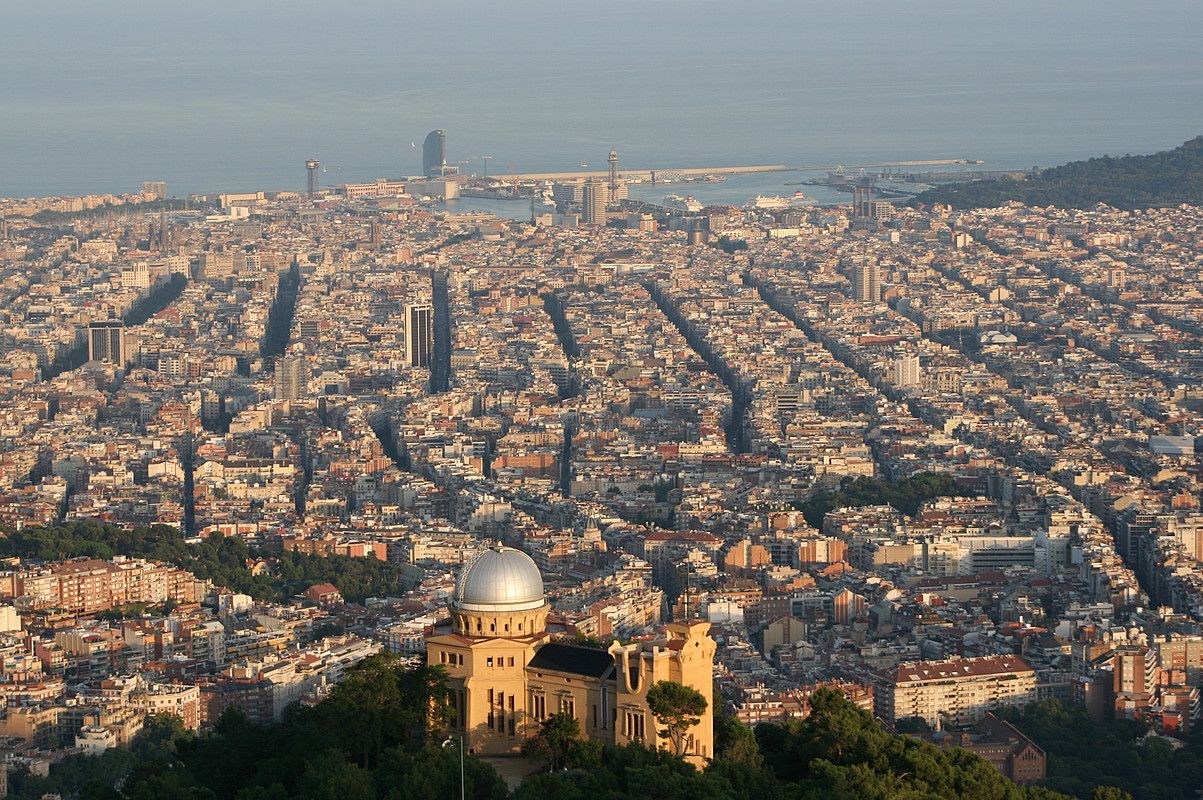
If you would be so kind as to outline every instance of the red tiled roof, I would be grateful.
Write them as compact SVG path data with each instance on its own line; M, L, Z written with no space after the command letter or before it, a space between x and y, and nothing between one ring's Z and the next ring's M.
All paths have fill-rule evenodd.
M697 542L712 544L721 544L723 540L719 537L703 532L675 531L655 531L645 536L645 541L652 542L672 541Z
M898 666L890 676L894 683L902 683L932 680L946 680L968 677L979 677L1016 672L1035 672L1030 664L1021 658L1013 656L992 656L979 658L959 659L936 662L912 662Z

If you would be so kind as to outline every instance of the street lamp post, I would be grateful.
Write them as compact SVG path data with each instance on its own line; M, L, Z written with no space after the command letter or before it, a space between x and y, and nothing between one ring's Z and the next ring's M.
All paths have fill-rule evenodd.
M449 736L445 739L441 746L445 748L453 745L458 744L460 763L460 800L465 800L465 785L464 762L464 755L463 738L460 734L456 742L457 737Z

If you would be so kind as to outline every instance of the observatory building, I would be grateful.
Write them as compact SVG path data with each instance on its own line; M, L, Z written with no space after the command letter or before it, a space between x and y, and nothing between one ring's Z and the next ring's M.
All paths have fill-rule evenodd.
M447 669L452 689L453 732L463 735L467 752L492 755L518 753L524 741L538 733L541 722L561 711L576 717L583 735L606 744L619 745L636 742L652 747L666 747L645 698L648 688L658 681L670 680L691 686L707 699L707 710L687 738L686 757L696 760L713 756L712 673L716 646L703 620L669 624L663 639L626 645L615 642L606 650L554 642L546 624L549 611L538 566L525 552L500 545L483 551L462 569L450 605L450 624L427 637L427 662Z

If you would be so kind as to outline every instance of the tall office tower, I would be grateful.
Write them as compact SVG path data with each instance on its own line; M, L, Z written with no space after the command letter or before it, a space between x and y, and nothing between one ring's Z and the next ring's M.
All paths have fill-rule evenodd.
M862 263L854 267L853 280L855 297L858 301L867 302L879 302L881 298L881 286L880 267L874 260L866 258Z
M920 382L920 360L918 354L902 354L895 359L892 384L896 387L903 388L917 386Z
M89 322L88 333L88 357L90 361L99 361L122 366L125 362L125 344L124 323L119 320Z
M432 306L420 304L410 304L405 307L406 317L406 350L407 362L410 367L422 367L427 368L431 367L434 343L434 310Z
M306 161L307 177L307 197L310 199L314 198L317 189L316 174L320 166L320 162L315 159L310 159Z
M428 177L444 175L446 168L446 135L444 130L439 129L430 132L426 137L423 146L423 173Z
M609 199L608 188L605 183L597 179L591 179L584 184L582 196L582 202L583 221L587 224L604 226L606 222L606 209Z
M282 356L276 361L274 369L274 394L276 400L299 400L307 397L309 376L306 358L299 356Z
M873 216L872 199L873 191L872 186L868 185L859 184L853 186L852 192L853 210L853 218L857 220L865 220L869 219Z

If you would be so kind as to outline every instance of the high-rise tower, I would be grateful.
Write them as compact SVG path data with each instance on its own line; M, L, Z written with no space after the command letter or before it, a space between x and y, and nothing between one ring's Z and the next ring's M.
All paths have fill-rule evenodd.
M90 361L98 361L123 366L125 361L125 348L124 323L119 320L89 322L88 333L88 357Z
M616 150L612 149L609 154L608 160L609 170L609 188L611 196L616 196L618 189L618 155Z
M853 274L854 293L857 300L863 302L879 302L881 298L881 284L880 267L872 258L866 258L862 263L854 267Z
M428 177L444 175L446 168L446 135L444 130L439 129L430 132L425 138L423 146L423 173Z
M905 353L896 357L893 368L893 376L892 383L895 387L902 388L913 387L920 384L921 370L919 355L912 353Z
M599 179L591 179L584 184L582 198L582 217L585 224L605 226L606 222L606 210L609 200L609 187Z
M434 306L422 304L410 304L405 307L406 319L406 357L409 367L431 368L434 343Z
M320 162L315 159L310 159L306 161L307 177L307 196L310 200L315 196L316 190L316 175L317 171L320 167Z
M275 362L273 380L274 395L276 399L294 401L304 399L308 392L309 373L307 361L303 355L281 357Z

